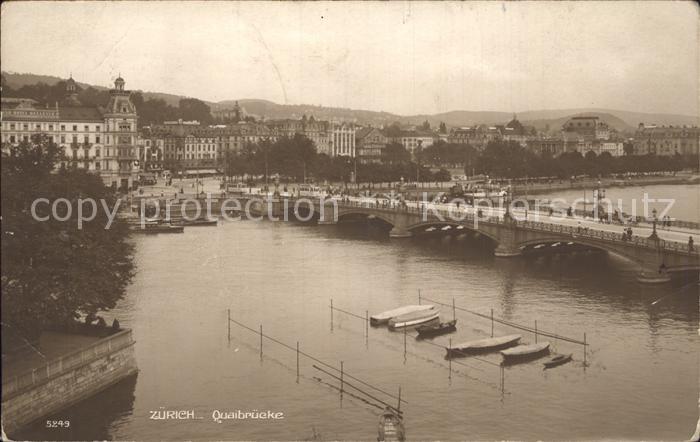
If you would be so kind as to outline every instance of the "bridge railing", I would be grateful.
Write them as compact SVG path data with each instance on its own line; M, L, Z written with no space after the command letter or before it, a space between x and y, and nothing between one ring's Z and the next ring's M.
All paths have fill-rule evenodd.
M688 244L660 239L653 239L637 236L627 237L620 233L592 229L587 227L569 226L538 221L514 220L508 220L495 215L489 217L479 217L478 223L503 225L507 224L517 227L533 230L543 231L598 240L628 244L646 248L661 249L692 256L700 255L700 251L696 249L691 250ZM424 219L431 221L441 221L462 223L473 223L476 214L460 212L460 219L455 219L456 213L444 209L428 208L424 206L416 207L367 201L346 201L340 200L340 204L345 207L391 210L425 215Z

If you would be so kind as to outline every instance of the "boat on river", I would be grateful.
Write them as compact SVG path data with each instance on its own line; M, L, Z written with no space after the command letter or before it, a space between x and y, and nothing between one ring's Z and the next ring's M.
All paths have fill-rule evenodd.
M548 368L552 368L556 366L564 364L572 360L572 358L573 354L561 354L553 357L547 361L544 362L545 369Z
M189 220L182 219L179 224L183 226L189 226L187 227L198 226L215 226L219 223L217 218L197 218L199 219Z
M419 326L415 329L418 333L417 339L423 339L430 338L450 333L456 331L456 324L457 320L456 319L446 322L442 322L435 324L428 324Z
M491 352L516 345L523 336L516 334L503 336L483 339L456 344L446 348L448 357L463 356L471 354Z
M153 221L155 222L146 222L143 227L139 225L133 225L131 228L132 231L136 233L150 234L171 233L184 233L184 226L176 226L169 223L164 223Z
M398 412L387 406L380 417L379 422L378 436L377 440L380 442L401 441L405 441L405 431L401 417Z
M406 314L419 311L429 310L435 307L432 305L407 305L377 314L370 317L370 325L380 325L388 323L392 318Z
M549 353L550 342L542 342L540 343L525 345L521 345L501 351L505 363L532 359L537 358L545 354Z
M394 330L399 328L403 328L416 326L439 319L440 310L434 306L433 308L425 310L416 311L397 316L389 320L389 329Z

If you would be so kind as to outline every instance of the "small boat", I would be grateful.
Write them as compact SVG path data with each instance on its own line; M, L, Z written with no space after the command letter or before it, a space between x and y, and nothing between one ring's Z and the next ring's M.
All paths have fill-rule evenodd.
M544 362L545 369L547 368L551 368L556 366L564 364L572 360L572 354L568 354L564 355L557 355L553 357L549 360Z
M388 325L390 330L401 328L411 327L423 324L438 319L439 319L440 310L434 307L432 309L417 311L394 317L390 319Z
M456 324L457 320L456 319L446 322L442 322L437 324L431 325L428 324L419 326L415 329L418 333L417 339L423 339L438 336L456 331Z
M376 439L380 442L401 441L405 441L405 431L401 417L398 412L387 406L379 419L378 438Z
M200 218L193 220L186 220L184 219L179 222L183 226L210 226L214 225L214 226L218 224L218 218Z
M541 343L526 345L521 345L501 351L503 357L505 362L534 358L549 352L550 342L541 342Z
M167 233L184 233L184 226L176 226L169 223L148 222L142 227L139 225L134 225L130 229L136 233L152 234Z
M468 355L468 354L483 353L494 351L516 345L522 336L518 334L510 335L465 342L446 348L448 357Z
M409 313L418 311L429 310L435 307L432 305L409 305L390 310L374 315L370 317L370 325L379 325L388 323L392 318Z

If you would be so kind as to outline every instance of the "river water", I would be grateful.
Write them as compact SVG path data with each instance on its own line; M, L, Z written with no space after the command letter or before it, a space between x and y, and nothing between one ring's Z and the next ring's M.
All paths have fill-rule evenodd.
M296 382L296 353L265 339L261 360L258 335L231 323L231 341L227 337L227 309L232 318L294 347L298 340L301 350L333 366L341 366L351 375L395 395L401 386L407 436L412 440L537 439L686 439L693 433L698 417L698 284L679 281L669 286L645 286L635 283L635 266L613 256L590 252L511 259L492 258L492 245L482 237L433 234L406 240L391 240L378 228L368 223L327 226L293 223L233 221L214 227L187 228L183 235L135 236L138 272L123 302L108 315L118 317L122 325L133 329L139 375L55 416L72 421L70 430L44 430L40 424L18 436L30 439L226 440L272 440L335 439L376 440L378 408L345 393L342 398L334 388L339 382L314 368L310 360L300 358L301 378ZM573 362L545 372L540 361L506 367L502 390L498 354L464 359L452 365L451 379L442 347L449 343L489 337L491 321L463 312L457 312L458 332L432 340L437 346L414 340L415 333L408 333L404 348L404 334L372 327L366 340L364 321L336 311L331 324L330 304L362 316L418 301L420 295L460 307L516 322L577 339L585 337L589 345L585 365L582 345L549 339L557 353L574 353ZM212 411L265 410L284 413L284 419L212 421ZM151 410L194 410L198 420L151 420ZM535 342L535 335L495 323L495 335L522 333L524 342ZM671 192L697 204L697 187ZM380 400L396 401L366 388ZM451 318L451 308L443 307L443 317ZM677 218L691 219L687 212L678 212Z

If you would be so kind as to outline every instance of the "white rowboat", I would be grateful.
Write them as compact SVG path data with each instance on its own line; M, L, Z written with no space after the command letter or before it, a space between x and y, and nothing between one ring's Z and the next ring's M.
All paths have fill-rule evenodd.
M435 320L439 318L440 310L434 307L427 310L417 311L394 317L389 322L389 328L393 330L399 328L411 327Z
M374 315L370 317L370 323L373 325L379 325L387 323L393 318L399 316L414 312L421 311L429 310L435 307L432 305L407 305L394 309L390 310Z

